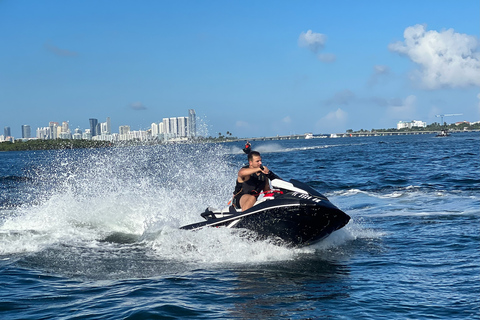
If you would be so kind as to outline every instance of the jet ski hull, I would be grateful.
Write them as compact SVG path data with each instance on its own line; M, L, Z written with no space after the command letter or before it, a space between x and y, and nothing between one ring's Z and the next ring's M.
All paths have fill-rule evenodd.
M247 229L255 232L259 239L264 239L279 240L287 245L298 246L305 246L313 244L325 238L333 232L341 228L347 224L351 218L339 209L327 209L317 206L299 205L295 206L273 208L262 211L256 214L247 216L239 220L233 227Z
M297 192L288 192L272 199L264 201L243 212L237 212L231 207L228 213L208 211L201 215L208 219L206 221L185 226L180 229L193 230L208 227L217 227L240 228L252 231L256 239L268 239L280 242L289 246L305 246L313 244L323 239L335 231L345 226L349 222L350 217L334 205L325 197L318 193L314 195Z

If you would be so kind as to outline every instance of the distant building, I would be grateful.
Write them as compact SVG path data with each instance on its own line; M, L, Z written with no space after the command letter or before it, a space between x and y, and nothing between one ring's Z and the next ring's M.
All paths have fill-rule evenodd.
M13 143L14 141L15 143L15 138L11 136L5 137L2 135L0 135L0 142L4 142L8 141Z
M85 140L91 140L92 138L91 134L90 129L85 129L85 130L82 135L82 139Z
M70 139L72 138L70 129L69 128L69 123L65 121L63 123L62 121L62 126L57 128L57 137L60 139Z
M170 122L168 118L163 118L163 122L162 120L163 126L163 133L169 135L171 131L170 126Z
M4 137L6 140L6 138L11 136L11 128L7 126L5 127L4 128Z
M49 127L45 127L41 128L37 128L36 133L36 138L44 140L50 139L51 133L50 134L51 128Z
M178 124L177 119L176 117L172 117L169 119L170 125L170 132L166 132L173 135L173 137L177 137L178 133Z
M109 116L108 118L107 116L106 121L107 122L97 123L96 130L96 135L111 135L111 122Z
M124 125L119 127L119 139L120 141L124 141L128 140L130 130L130 126L126 125Z
M58 133L59 123L57 122L49 122L49 129L50 127L49 135L48 139L57 139L58 137Z
M189 109L188 112L188 126L187 135L189 138L193 138L196 137L197 133L196 132L196 114L194 109Z
M119 129L119 133L120 135L127 134L130 130L130 126L126 125L122 126L120 126Z
M165 129L164 124L165 123L161 122L158 124L158 128L159 134L163 134L165 133Z
M73 137L74 140L81 140L82 138L82 130L78 128L76 128L72 137Z
M406 128L410 129L414 127L421 127L425 128L427 124L426 123L426 122L414 120L408 122L400 121L397 124L397 128L398 130Z
M187 137L188 122L188 118L184 117L178 117L177 120L177 129L178 127L177 136L180 137Z
M159 133L159 125L156 123L152 123L151 126L151 132L152 136L157 136Z
M110 117L107 117L106 120L106 126L107 134L112 134L111 127L111 122Z
M100 123L100 134L110 134L107 127L107 123L105 121L104 123Z
M98 119L91 118L89 119L90 129L90 133L92 137L96 136L97 134Z
M31 127L28 125L22 125L22 138L25 139L30 139L31 137Z
M65 121L63 122L62 123L61 132L63 133L67 133L69 130L69 123Z

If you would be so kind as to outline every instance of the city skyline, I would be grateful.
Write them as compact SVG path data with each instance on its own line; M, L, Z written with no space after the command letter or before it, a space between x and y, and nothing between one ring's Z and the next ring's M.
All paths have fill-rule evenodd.
M105 119L112 116L112 129L128 123L134 130L145 129L152 120L175 116L179 110L194 107L210 136L228 131L237 136L269 136L309 132L325 133L396 126L396 122L420 119L428 123L434 123L438 114L463 113L462 117L448 121L478 121L480 117L480 31L478 27L480 4L479 0L449 1L389 1L371 0L364 2L342 0L333 2L317 1L255 1L229 2L214 0L203 2L188 0L135 2L118 0L113 7L109 2L45 0L41 2L0 2L0 34L5 43L0 53L0 88L1 126L11 126L14 136L21 137L21 125L28 124L33 127L47 125L53 115L61 121L68 121L71 128L85 128L89 118Z
M111 125L111 120L108 116L105 122L100 122L95 118L89 118L89 127L82 130L81 128L75 128L73 133L69 125L69 121L63 121L60 126L60 122L50 121L48 126L44 127L37 127L35 136L31 134L31 125L21 125L22 139L40 139L44 140L51 139L61 139L108 140L112 141L117 140L127 140L145 136L147 133L153 137L165 140L180 138L193 138L197 136L196 123L196 113L194 109L188 109L188 116L163 118L159 123L152 122L148 128L137 130L131 130L130 125L120 125L117 133L112 132ZM4 135L0 135L1 139L0 142L12 138L16 140L21 138L12 135L10 126L4 126ZM128 132L133 132L130 136Z
M109 137L105 139L105 135L113 134L122 136L127 134L128 132L132 132L131 139L135 139L139 138L147 140L152 137L156 137L162 140L181 138L190 138L198 136L195 126L196 118L194 109L189 109L189 118L185 117L177 117L163 118L161 123L151 123L150 128L135 130L131 130L130 125L120 125L118 133L113 133L107 124L111 117L107 117L106 123L98 123L98 119L90 118L89 120L96 120L96 127L105 129L99 129L100 134L93 136L100 140L112 141L117 140L130 140L125 138L121 139ZM38 136L38 130L45 129L48 127L37 127L37 137L30 136L31 139L77 139L92 140L93 137L90 134L92 128L86 129L83 131L79 128L75 128L72 135L67 121L63 121L61 126L56 122L50 122L49 125L55 124L58 129L57 135L53 135L52 130L42 138ZM388 128L375 128L379 130L392 129L400 130L406 128L411 129L416 127L423 128L427 126L426 122L419 120L412 120L410 121L400 121L396 123L396 127L392 126ZM194 119L189 121L183 126L184 134L180 134L176 133L172 135L168 135L171 129L164 128L175 126L176 129L178 124L171 125L172 121L178 121L181 119L187 120ZM4 129L4 134L0 136L0 142L7 141L6 138L10 137L16 140L20 138L11 136L6 133L11 132L11 128L7 126ZM477 125L480 121L453 121L449 123L445 121L445 125L454 124L458 125L462 124ZM22 139L26 139L24 132L32 131L29 125L22 125ZM68 129L69 135L61 137L60 133L66 133ZM259 138L251 136L249 137L236 137L239 138ZM306 132L305 135L311 135L311 132ZM441 123L436 121L430 124ZM350 129L345 132L353 132ZM338 132L333 134L340 134L343 132ZM366 130L361 127L361 131ZM436 115L439 117L444 115ZM163 134L167 135L159 137ZM161 126L165 129L160 129ZM194 134L189 134L194 131Z

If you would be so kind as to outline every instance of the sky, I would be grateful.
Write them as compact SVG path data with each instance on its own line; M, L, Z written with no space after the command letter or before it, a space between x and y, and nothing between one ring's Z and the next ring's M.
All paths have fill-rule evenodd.
M88 118L95 118L103 123L110 116L113 132L118 132L118 126L130 124L131 130L144 130L168 117L188 116L188 109L195 109L201 128L201 134L215 136L228 131L237 137L257 137L308 133L340 133L349 130L395 128L398 121L422 120L428 123L440 122L439 114L463 114L443 118L448 123L480 120L480 1L476 0L308 1L264 1L196 0L156 1L0 0L0 128L10 126L13 136L21 138L21 125L31 125L33 135L36 128L48 126L49 121L68 121L71 129L89 127Z

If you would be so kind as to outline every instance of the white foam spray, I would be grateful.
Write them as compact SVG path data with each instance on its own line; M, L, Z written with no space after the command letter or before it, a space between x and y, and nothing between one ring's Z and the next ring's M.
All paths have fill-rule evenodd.
M36 168L35 178L41 188L35 201L17 208L0 222L0 255L28 252L38 252L56 245L100 247L106 238L121 242L125 239L149 249L158 259L173 259L177 261L220 263L218 262L249 263L295 259L300 254L343 244L356 237L348 228L335 233L314 248L293 249L279 246L267 241L253 241L234 230L219 228L207 228L196 232L179 230L179 226L201 221L200 213L208 206L220 208L226 205L231 196L237 171L240 164L234 161L228 146L212 144L201 144L183 145L170 145L75 151L62 151L54 154L53 160Z

